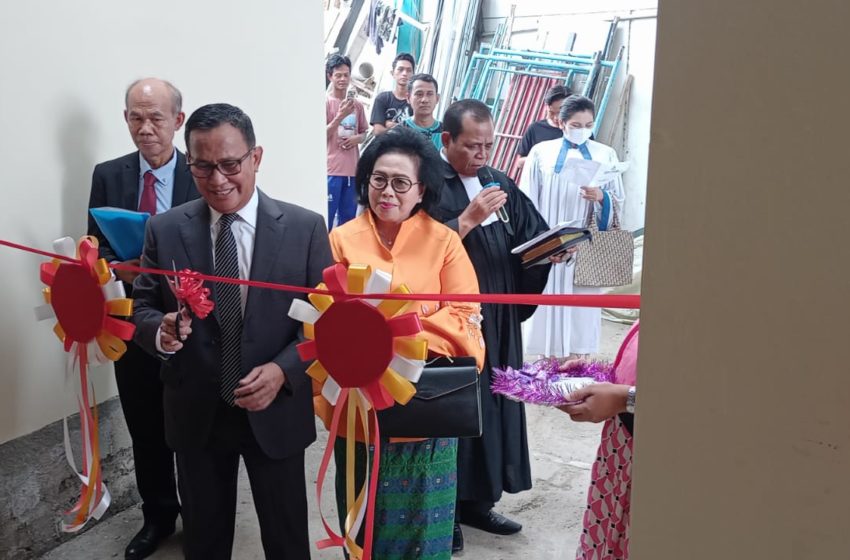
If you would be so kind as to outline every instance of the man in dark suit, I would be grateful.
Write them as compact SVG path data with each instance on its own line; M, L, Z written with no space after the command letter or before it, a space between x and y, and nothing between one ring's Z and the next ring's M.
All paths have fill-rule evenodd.
M136 342L162 359L164 389L166 439L176 452L181 486L186 559L230 559L233 540L239 458L243 458L251 484L266 557L285 560L310 558L303 450L316 439L312 400L312 386L296 350L301 324L286 316L296 293L209 282L216 309L203 321L180 310L164 276L141 274L134 284ZM203 200L195 200L149 220L142 266L169 269L174 265L217 276L312 287L321 281L323 269L333 262L323 217L297 206L273 200L256 188L254 179L264 152L256 143L251 121L239 108L222 103L200 107L186 122L187 160Z
M142 79L131 84L125 95L125 120L138 151L97 165L93 174L89 208L111 207L160 213L199 196L183 155L173 145L174 134L182 126L185 116L181 109L182 100L180 92L170 83L155 79ZM114 364L120 399L132 441L137 485L142 501L144 527L130 542L125 551L125 559L132 560L144 558L153 553L160 541L174 532L175 520L180 510L175 480L174 455L165 440L162 400L163 387L158 375L159 362L133 343L128 343L126 353ZM98 238L100 256L110 262L121 261L89 214L88 233ZM116 271L131 298L131 283L137 274L126 271ZM126 264L138 265L139 258L131 258Z

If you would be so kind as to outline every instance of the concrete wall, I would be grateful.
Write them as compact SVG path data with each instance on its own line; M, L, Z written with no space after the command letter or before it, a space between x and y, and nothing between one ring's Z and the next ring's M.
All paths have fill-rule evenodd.
M322 53L320 3L306 3L294 11L289 3L267 0L249 0L236 4L222 0L179 2L152 0L140 5L104 0L82 0L75 2L14 2L5 7L0 22L0 149L4 185L0 238L47 249L55 237L84 235L92 167L98 162L116 157L134 149L122 117L124 88L135 78L153 74L170 79L183 91L186 114L206 102L226 101L241 106L254 120L258 141L266 149L259 184L267 193L325 213ZM36 502L57 513L66 504L55 501L70 469L64 469L50 444L61 445L54 423L77 409L71 381L64 379L64 355L49 322L35 323L32 308L40 303L38 268L42 258L0 247L3 278L0 293L0 444L0 477L3 481L0 503L1 550L7 547L6 531L32 522ZM5 484L39 455L53 457L60 467L22 486ZM96 369L92 376L101 402L116 395L110 366ZM37 440L15 441L47 426L51 436L33 435ZM126 449L126 440L112 450ZM38 492L19 497L33 488Z
M14 439L0 446L0 560L21 560L36 557L73 536L59 532L58 521L60 512L72 508L80 493L79 480L72 473L66 461L63 445L63 428L61 420L25 436ZM100 417L100 441L104 479L112 498L106 518L140 501L134 475L131 443L118 398L112 398L103 403L98 410ZM71 442L80 442L78 415L74 415L69 422ZM122 537L127 541L138 528L129 526ZM76 465L80 465L80 454L75 452ZM90 523L85 530L96 525Z
M850 378L846 351L850 311L848 257L850 191L847 187L848 78L845 39L850 4L830 0L755 2L720 0L711 3L660 0L653 108L645 259L633 502L632 560L809 560L850 558ZM802 70L816 87L798 88Z
M568 50L574 35L575 41L573 52L590 53L603 49L611 20L615 16L622 19L617 31L612 52L616 53L620 46L626 47L617 83L600 130L599 139L615 148L621 159L631 161L631 167L625 174L626 201L622 223L626 229L633 230L643 227L647 186L647 166L650 131L650 107L652 102L656 19L656 0L604 0L581 3L567 3L542 0L485 0L483 10L483 40L489 42L495 29L510 13L511 5L516 4L511 46L518 49L543 49L556 52ZM615 125L623 85L628 74L634 78L623 109L623 118Z

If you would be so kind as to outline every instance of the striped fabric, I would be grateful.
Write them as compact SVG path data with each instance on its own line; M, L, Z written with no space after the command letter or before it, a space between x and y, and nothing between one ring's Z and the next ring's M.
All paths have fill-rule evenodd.
M221 330L221 364L220 395L229 405L234 406L235 397L233 393L241 377L241 351L242 317L240 289L238 285L226 283L215 283L216 302ZM222 277L239 278L238 252L235 238L232 232L231 225L238 214L223 214L219 220L219 231L215 246L215 274Z
M378 560L450 560L457 487L457 438L440 438L414 442L392 443L382 440L375 518L375 536L373 546L373 559ZM345 463L345 441L340 438L335 447L336 462L338 467L337 502L342 510L345 493L339 477ZM363 445L358 443L358 479L362 476Z

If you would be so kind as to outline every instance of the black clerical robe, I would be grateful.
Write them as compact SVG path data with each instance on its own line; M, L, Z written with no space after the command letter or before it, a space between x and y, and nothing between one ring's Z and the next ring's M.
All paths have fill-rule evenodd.
M482 308L483 320L483 334L486 345L485 367L481 374L483 426L482 438L460 440L458 456L458 501L498 502L503 491L514 493L532 488L525 412L522 404L494 394L489 390L492 367L521 367L523 359L521 323L533 314L535 306L483 304ZM498 221L486 226L477 226L462 240L477 274L481 293L519 293L540 294L547 283L550 265L542 265L523 270L519 257L511 254L511 249L531 239L549 228L532 203L504 173L491 169L494 178L509 195L506 205L510 226ZM433 213L436 218L456 230L458 217L468 205L470 200L462 182L452 167L445 162L445 181L437 208Z

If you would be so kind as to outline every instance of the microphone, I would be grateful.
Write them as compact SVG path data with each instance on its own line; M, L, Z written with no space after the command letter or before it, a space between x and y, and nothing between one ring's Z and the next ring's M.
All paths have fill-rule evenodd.
M483 165L477 172L477 176L481 184L483 189L495 186L497 187L501 187L500 183L496 181L490 169ZM503 205L496 212L497 217L505 224L509 224L509 216Z

